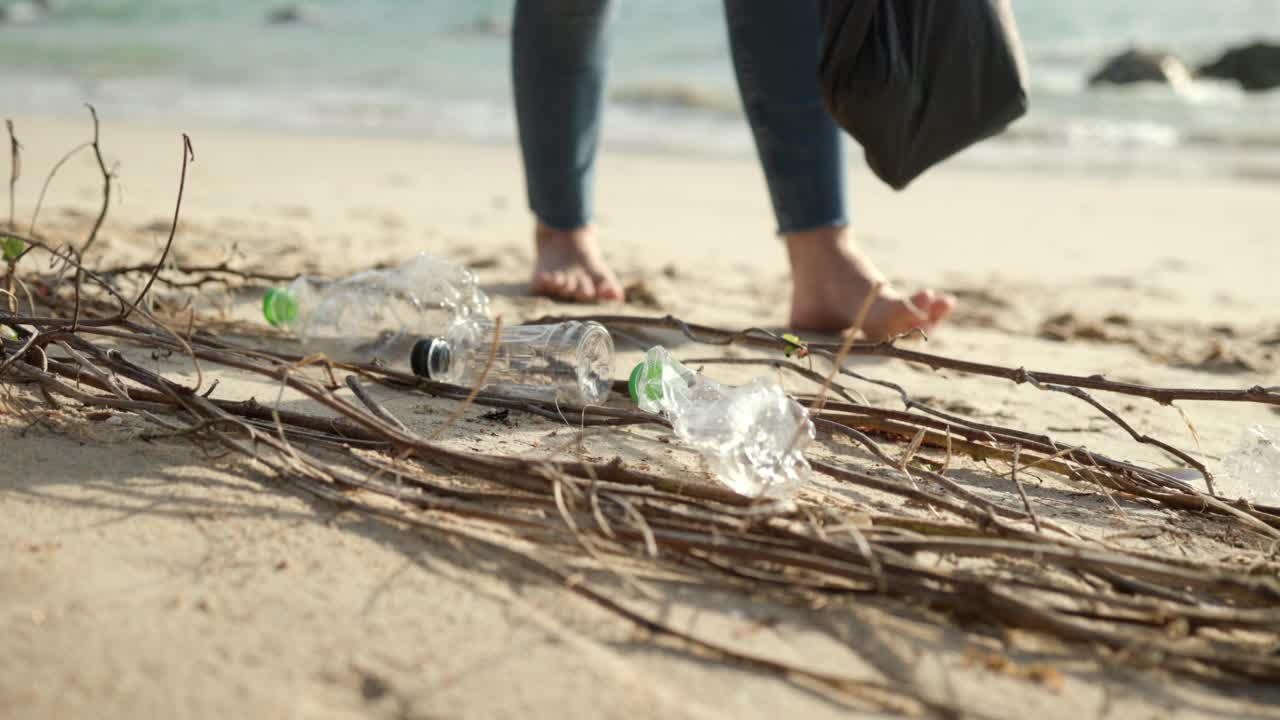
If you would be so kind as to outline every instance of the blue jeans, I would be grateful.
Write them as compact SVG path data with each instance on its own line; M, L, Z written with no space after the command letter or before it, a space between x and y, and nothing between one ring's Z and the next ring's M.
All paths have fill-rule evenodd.
M766 178L780 234L847 224L845 162L839 129L823 107L816 76L821 34L816 0L723 0L730 44L739 90ZM606 57L608 53L608 29L616 0L517 0L512 35L512 71L520 141L530 208L543 224L566 231L589 224L593 208L593 176L606 91Z

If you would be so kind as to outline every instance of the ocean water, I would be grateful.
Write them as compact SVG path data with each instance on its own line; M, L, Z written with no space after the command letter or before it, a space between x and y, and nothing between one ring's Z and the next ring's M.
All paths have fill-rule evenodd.
M270 26L263 18L281 3L268 0L52 0L53 12L28 22L0 24L0 112L72 115L91 101L105 117L139 122L177 118L205 125L507 142L514 135L507 33L513 0L316 0L307 4L309 23ZM1228 83L1200 80L1178 91L1161 85L1089 90L1085 78L1108 55L1135 44L1169 49L1191 64L1211 58L1227 46L1262 37L1280 40L1280 0L1015 0L1014 6L1031 67L1032 111L1003 135L963 154L955 163L1024 169L1174 174L1228 174L1280 181L1280 91L1249 95ZM607 144L683 153L748 155L753 148L739 108L719 0L621 0L615 24Z

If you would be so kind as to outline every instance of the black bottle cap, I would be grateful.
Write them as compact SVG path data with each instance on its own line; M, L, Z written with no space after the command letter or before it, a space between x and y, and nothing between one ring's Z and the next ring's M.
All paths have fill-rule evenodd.
M413 373L418 376L430 379L432 378L432 363L433 347L438 344L442 347L435 350L436 355L444 351L447 360L448 348L444 343L439 343L437 338L427 337L416 342L410 351L410 366Z

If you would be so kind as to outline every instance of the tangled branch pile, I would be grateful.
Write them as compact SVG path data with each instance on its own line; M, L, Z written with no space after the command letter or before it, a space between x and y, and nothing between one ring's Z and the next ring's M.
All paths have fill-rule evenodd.
M950 716L970 714L911 687L832 674L734 650L644 614L627 601L652 583L683 582L813 608L873 595L934 611L947 622L1020 630L1075 645L1083 653L1139 666L1154 665L1206 681L1280 679L1280 592L1275 551L1280 532L1280 508L1253 506L1213 495L1208 468L1172 445L1139 433L1087 391L1120 393L1166 403L1180 399L1280 404L1277 389L1215 390L1159 388L969 362L883 344L855 344L850 352L1003 378L1074 397L1108 417L1136 442L1156 446L1205 476L1209 493L1177 476L1060 442L1041 433L980 422L915 401L905 387L868 378L836 362L836 346L798 343L758 329L732 332L688 324L676 318L596 317L616 332L674 330L690 342L719 348L733 343L771 352L768 358L705 357L692 363L754 363L782 368L812 382L813 393L797 399L823 404L814 416L820 437L811 459L822 481L792 502L750 501L721 488L701 473L671 474L633 463L592 461L568 451L559 459L510 457L465 450L412 431L366 391L370 383L431 400L456 419L462 400L585 428L662 425L662 421L617 402L607 407L565 407L437 384L383 366L347 364L271 351L244 327L234 342L212 331L209 319L192 312L184 320L174 297L211 282L246 286L267 277L227 266L182 269L167 262L174 232L156 264L96 269L81 260L102 224L100 217L81 246L58 245L12 226L1 234L8 249L0 323L0 382L8 412L31 415L47 405L81 413L105 409L138 414L156 426L157 437L243 458L247 474L389 522L488 548L638 625L671 648L780 676L838 701L907 713ZM1034 467L1114 505L1162 507L1211 521L1262 549L1250 563L1188 557L1087 535L1037 514L1019 477ZM306 397L308 413L222 396L203 376L211 365L257 376ZM965 457L1011 470L993 477L1017 490L1020 502L993 501L949 473ZM187 358L197 379L187 384L145 367L138 358L156 352ZM901 395L903 410L862 402L851 382L881 384ZM798 350L835 369L830 378L782 352ZM183 178L192 148L184 138ZM104 199L113 180L103 165Z

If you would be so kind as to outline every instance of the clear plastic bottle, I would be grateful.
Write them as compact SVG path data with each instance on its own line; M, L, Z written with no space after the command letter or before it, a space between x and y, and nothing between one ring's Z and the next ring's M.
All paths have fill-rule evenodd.
M760 377L743 386L725 386L691 370L672 358L664 347L658 346L647 351L644 361L634 368L629 379L629 391L632 399L643 411L661 414L671 421L676 436L701 453L722 482L740 494L751 497L786 498L809 480L812 470L803 454L804 448L814 439L815 431L806 409L774 385Z
M1218 490L1229 496L1234 496L1265 505L1280 505L1280 427L1275 426L1253 425L1247 429L1244 445L1226 456L1224 464L1230 476L1217 479Z
M270 289L264 298L263 309L265 319L274 326L290 329L303 340L311 352L323 352L336 359L368 361L377 359L389 363L407 357L411 343L421 336L440 333L456 319L489 317L488 300L471 271L453 262L425 254L420 254L395 267L361 272L338 280L324 281L299 276L290 286Z
M487 375L485 369L494 346L495 325L491 322L465 319L453 324L445 336L424 338L414 345L410 364L415 374L433 380L472 387L484 376L484 387L517 396L579 404L602 404L609 396L615 367L613 341L607 330L599 323L570 321L549 325L522 325L503 327Z

